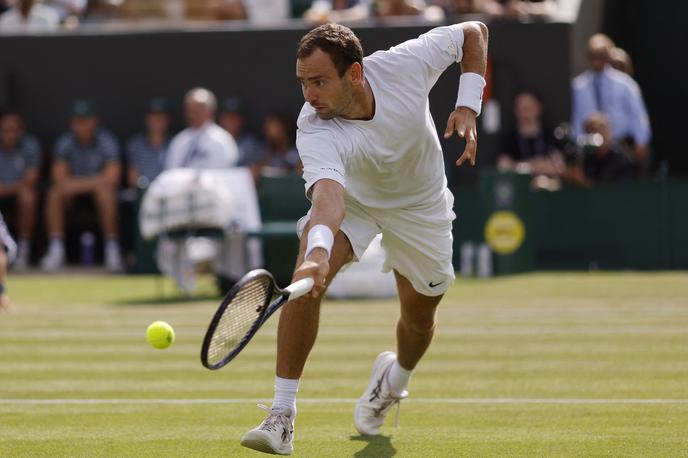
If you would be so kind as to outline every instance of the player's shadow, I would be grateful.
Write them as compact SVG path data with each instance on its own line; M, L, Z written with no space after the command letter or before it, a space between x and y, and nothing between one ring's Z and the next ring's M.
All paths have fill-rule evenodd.
M351 436L349 440L354 441L366 442L366 446L362 449L354 454L353 456L357 458L386 458L396 456L397 450L391 445L391 436L384 436L380 435L376 436L366 436L358 435L356 436Z

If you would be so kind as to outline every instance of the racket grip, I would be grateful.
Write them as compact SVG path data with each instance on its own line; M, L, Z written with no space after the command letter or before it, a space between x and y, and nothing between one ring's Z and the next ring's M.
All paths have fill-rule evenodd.
M314 280L311 278L304 278L292 284L285 288L285 291L289 293L289 296L287 300L292 300L310 292L314 284Z

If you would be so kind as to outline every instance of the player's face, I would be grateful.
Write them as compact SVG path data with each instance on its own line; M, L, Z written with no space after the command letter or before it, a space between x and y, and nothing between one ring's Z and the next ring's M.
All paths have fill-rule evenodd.
M353 97L352 87L347 77L350 70L340 77L330 56L317 48L311 55L297 60L296 70L297 78L302 88L304 99L314 108L321 119L330 119L340 116L345 115L352 105Z

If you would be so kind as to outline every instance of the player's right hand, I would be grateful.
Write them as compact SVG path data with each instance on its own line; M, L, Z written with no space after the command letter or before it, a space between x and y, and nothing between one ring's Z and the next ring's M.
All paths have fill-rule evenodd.
M325 291L327 275L329 271L329 261L327 251L322 248L316 248L308 254L308 258L303 261L296 269L292 280L294 282L304 278L313 278L314 285L310 293L310 297L317 298Z

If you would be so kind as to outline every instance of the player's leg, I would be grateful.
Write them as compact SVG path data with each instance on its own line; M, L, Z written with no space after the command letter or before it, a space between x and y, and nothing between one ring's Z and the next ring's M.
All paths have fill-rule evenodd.
M401 306L401 315L397 325L397 353L390 351L382 352L375 360L369 385L357 402L354 417L355 428L363 435L378 435L390 408L408 395L406 389L413 370L429 346L434 333L436 309L443 295L454 280L454 272L452 262L452 221L454 217L452 210L453 198L448 192L445 200L430 204L421 210L399 210L390 217L383 228L382 245L386 252L385 268L394 270Z
M7 259L4 246L1 239L0 241L0 312L5 311L10 311L10 303L5 288L6 288L5 284L7 268Z
M320 305L323 295L315 299L307 295L285 305L282 310L278 330L278 344L275 385L275 395L271 409L265 408L269 414L267 419L257 427L245 434L241 441L244 446L269 453L290 454L293 449L293 425L296 412L296 394L305 363L317 335L319 321ZM354 203L347 203L347 212L339 232L336 234L330 260L330 268L326 282L328 286L341 267L352 260L360 257L377 233L377 227ZM299 231L301 241L297 267L302 262L306 248L307 238L302 235L307 224L299 223ZM301 220L307 221L308 215Z
M33 187L25 186L19 190L17 197L19 225L18 223L18 254L14 264L14 268L21 269L28 267L30 255L30 246L35 226L37 206L37 192Z
M431 343L436 325L436 310L443 295L435 296L427 296L417 292L409 281L395 270L395 274L401 307L400 317L397 326L397 363L402 369L409 372L413 370ZM402 385L401 381L395 385L395 380L390 380L393 390L397 392L405 391L408 380Z
M105 253L105 263L108 269L113 272L119 272L123 268L121 256L121 252L118 240L117 221L117 196L115 188L103 183L92 191L99 213L102 232L105 245L104 249Z
M323 295L316 298L305 295L289 303L282 308L278 325L276 374L275 383L275 396L271 407L258 406L268 413L268 417L257 427L249 431L242 437L241 444L249 448L268 453L287 455L293 452L293 440L294 420L296 413L296 396L301 375L307 358L314 344L318 330L320 307ZM330 268L326 281L328 286L342 265L352 260L353 251L346 235L340 231L336 234L330 260ZM306 246L307 238L302 236L297 266L303 262Z
M49 241L48 250L45 256L40 260L40 265L43 270L50 271L56 270L64 265L65 259L64 234L65 219L65 213L68 202L73 195L66 187L59 185L53 185L49 190L46 198L45 207L45 215L47 230Z

